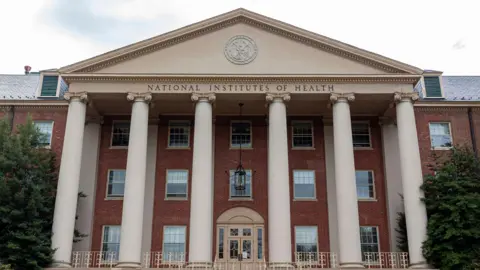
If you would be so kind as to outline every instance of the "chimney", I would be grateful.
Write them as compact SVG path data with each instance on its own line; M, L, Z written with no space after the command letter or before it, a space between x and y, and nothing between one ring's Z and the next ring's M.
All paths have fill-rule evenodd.
M25 75L28 75L29 74L31 70L31 66L26 65L25 67L24 65L24 69Z

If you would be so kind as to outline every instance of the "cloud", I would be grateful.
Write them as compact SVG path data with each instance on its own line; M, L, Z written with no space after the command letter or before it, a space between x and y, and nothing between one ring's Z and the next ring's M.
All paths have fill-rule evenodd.
M65 32L78 37L87 39L96 43L102 43L108 46L116 45L117 46L127 44L159 34L171 29L178 24L178 19L174 14L170 13L157 14L149 16L142 16L140 12L145 10L134 8L138 7L138 3L127 0L107 0L103 1L89 0L73 1L57 0L53 0L50 4L45 6L39 13L39 19L49 26L62 30ZM131 7L129 14L124 12Z
M461 39L459 40L454 44L453 43L452 49L455 50L461 50L465 48L466 46L465 42Z

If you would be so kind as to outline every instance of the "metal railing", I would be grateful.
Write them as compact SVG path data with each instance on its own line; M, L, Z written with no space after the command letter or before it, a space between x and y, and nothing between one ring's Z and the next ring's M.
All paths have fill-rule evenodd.
M118 260L118 254L115 252L90 251L89 251L76 251L78 252L73 252L72 257L72 268L112 268L117 264Z
M186 266L186 253L180 252L172 252L166 253L159 251L161 252L146 252L143 257L142 267L145 268L182 268Z
M218 261L216 260L213 265L213 269L218 270L265 270L270 267L267 267L267 263L264 261Z
M409 262L408 253L404 252L364 252L363 254L364 258L364 262L365 268L389 269L394 269L392 268L401 269L405 269L409 267Z
M336 253L327 252L295 252L295 266L300 269L313 268L317 268L321 269L326 268L338 268L338 262Z

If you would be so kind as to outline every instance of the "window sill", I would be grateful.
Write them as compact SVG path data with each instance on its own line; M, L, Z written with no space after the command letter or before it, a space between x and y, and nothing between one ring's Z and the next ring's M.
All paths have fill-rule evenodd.
M449 150L450 150L454 147L433 147L430 149L435 151L438 150L442 151Z
M243 145L241 149L244 150L253 150L254 148L250 146L248 147L243 147ZM234 147L230 146L229 150L238 150L241 148L239 147Z
M315 147L293 147L290 149L295 150L315 150Z
M375 198L360 198L356 200L358 200L358 202L375 202L379 201Z
M294 198L293 201L297 201L300 202L305 201L303 202L307 201L305 202L311 201L309 202L314 201L319 201L315 198Z
M115 149L119 150L120 149L124 149L124 150L128 149L128 146L110 146L109 149L115 150Z
M109 200L114 201L119 200L123 200L124 197L122 196L123 197L118 196L120 197L106 197L105 200Z
M242 198L238 197L240 198L229 198L229 201L253 201L253 198Z
M373 147L353 147L354 150L374 150Z
M163 200L168 201L188 201L188 198L186 197L184 198L166 198Z
M167 150L191 150L191 148L189 147L166 147Z

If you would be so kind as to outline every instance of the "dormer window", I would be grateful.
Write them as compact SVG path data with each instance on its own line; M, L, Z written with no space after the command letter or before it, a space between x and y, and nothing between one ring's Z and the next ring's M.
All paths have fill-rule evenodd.
M40 96L43 97L53 97L57 96L57 92L59 76L55 75L44 75L43 78L41 85Z
M443 98L443 94L441 86L440 77L438 76L425 76L424 78L425 92L425 97L428 98Z

